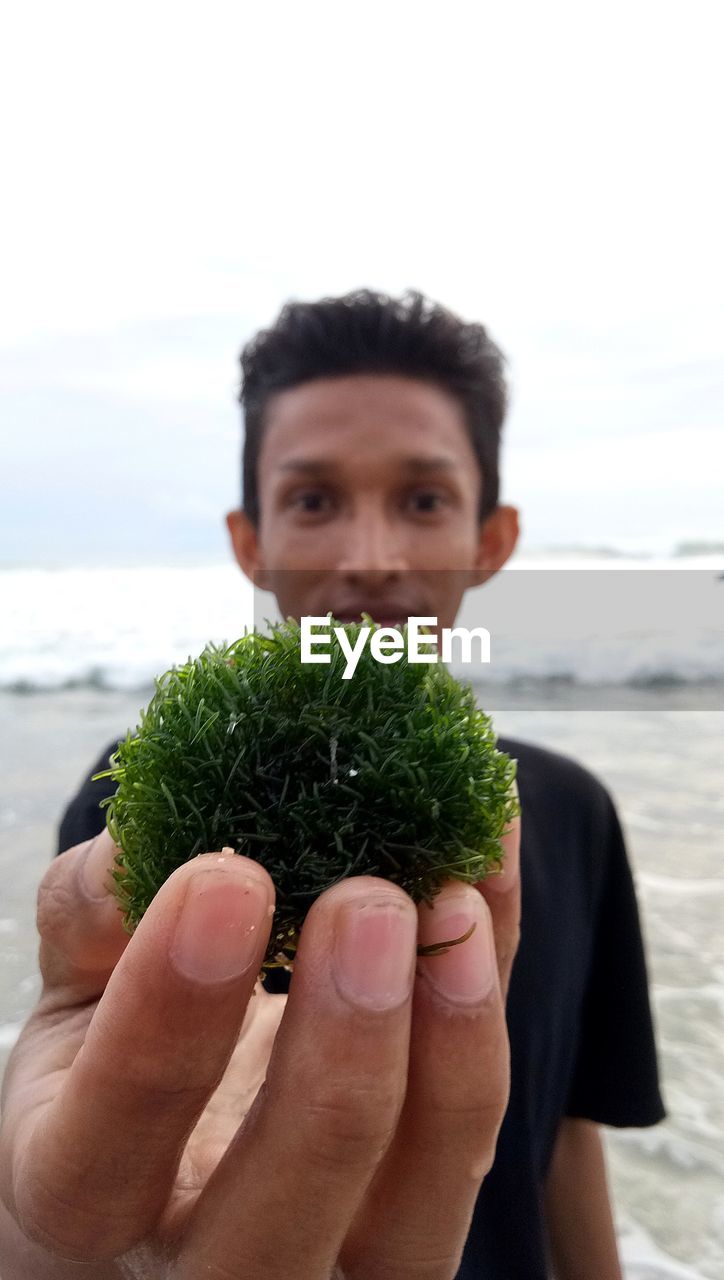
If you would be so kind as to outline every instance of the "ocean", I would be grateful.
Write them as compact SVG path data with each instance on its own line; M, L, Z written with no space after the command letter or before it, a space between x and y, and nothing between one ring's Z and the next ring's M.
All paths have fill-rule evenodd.
M642 914L668 1119L651 1130L607 1131L606 1139L616 1219L627 1280L720 1280L724 1272L724 836L724 585L721 560L586 561L557 559L522 562L517 586L510 572L498 598L516 603L506 611L486 586L493 648L489 670L455 669L473 681L481 705L492 712L499 732L541 743L578 759L596 773L613 792L626 833ZM34 904L37 883L54 850L56 827L64 805L105 745L134 727L157 674L199 652L208 641L231 641L264 612L232 565L152 568L0 569L0 870L4 887L0 916L0 1070L38 993Z
M523 688L543 688L552 681L583 689L620 688L685 691L710 686L706 705L724 708L720 690L724 687L724 557L593 559L560 556L519 559L482 588L469 593L457 622L466 626L486 625L492 636L491 664L483 673L464 669L453 659L455 673L494 686L496 702L501 705L505 687L513 704ZM83 687L143 691L159 672L200 652L207 642L234 641L246 628L278 616L272 596L253 590L234 565L117 568L0 568L0 688L26 693Z

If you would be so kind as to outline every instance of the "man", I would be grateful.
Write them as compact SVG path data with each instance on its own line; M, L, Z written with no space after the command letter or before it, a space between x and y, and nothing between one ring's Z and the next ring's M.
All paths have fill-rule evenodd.
M399 301L363 292L314 304L292 304L244 350L244 507L227 518L235 555L244 572L276 595L283 615L333 614L343 621L369 611L377 622L397 622L412 614L435 615L440 626L452 626L466 584L485 581L509 559L518 535L517 513L498 502L498 445L506 405L501 355L480 326L467 325L414 293ZM510 1101L493 1164L475 1204L458 1276L534 1280L554 1273L560 1280L620 1278L598 1123L647 1125L662 1117L636 901L616 814L605 790L579 766L540 749L501 740L501 748L516 756L523 818L523 934L507 1000L511 1059ZM452 1100L440 1085L441 1064L465 1081L471 1066L471 1027L484 1018L477 977L485 970L484 951L469 965L463 977L479 994L474 1016L431 1018L424 984L417 986L407 1091L396 1132L374 1178L337 1254L346 1276L452 1276L456 1235L464 1235L484 1168L469 1146L471 1132L491 1143L479 1092ZM59 842L61 851L101 830L103 784L87 782L65 815ZM504 881L484 885L504 986L514 947L514 907ZM500 1072L500 1044L489 1029L479 1039L478 1079ZM278 1200L279 1232L296 1210L294 1178ZM258 1003L271 1040L280 1015L271 995ZM291 988L289 1009L304 1007L304 956ZM200 1232L224 1222L219 1209L200 1214ZM324 1269L303 1271L299 1259L289 1274L327 1278ZM247 1066L239 1077L252 1094L255 1083ZM143 1183L150 1199L159 1179L151 1173ZM165 885L137 933L162 904ZM114 1150L116 1170L133 1157ZM311 1223L308 1248L323 1229Z

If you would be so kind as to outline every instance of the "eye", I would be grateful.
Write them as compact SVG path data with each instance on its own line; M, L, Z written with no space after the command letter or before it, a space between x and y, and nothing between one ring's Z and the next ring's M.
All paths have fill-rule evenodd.
M415 514L425 514L438 512L442 506L446 504L447 499L446 495L439 491L428 489L420 489L412 492L409 496L408 500Z
M313 515L324 514L331 510L332 504L331 495L319 489L311 489L298 492L291 497L291 506L303 515Z

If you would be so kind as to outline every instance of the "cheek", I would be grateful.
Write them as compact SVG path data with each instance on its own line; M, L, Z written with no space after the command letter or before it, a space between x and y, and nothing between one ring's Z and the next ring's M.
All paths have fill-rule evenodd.
M323 527L293 527L280 522L271 522L266 534L263 528L260 543L263 562L267 571L285 579L285 595L289 594L295 575L300 579L299 591L304 592L303 582L309 577L310 582L314 577L335 567L338 544Z
M288 569L311 573L326 571L335 567L339 552L339 541L321 528L296 529L283 539L277 539L277 548L276 563Z
M423 527L410 533L410 565L430 569L466 570L471 569L475 562L478 548L478 526L463 518L438 526Z
M273 594L282 617L290 616L299 619L305 615L317 615L325 611L317 607L320 594L323 600L325 594L321 587L329 575L306 569L302 566L295 566L290 560L285 562L284 567L277 567L267 575L268 588Z

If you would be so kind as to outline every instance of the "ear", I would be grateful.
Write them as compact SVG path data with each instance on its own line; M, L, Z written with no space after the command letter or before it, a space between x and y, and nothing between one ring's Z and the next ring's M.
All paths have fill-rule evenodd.
M256 528L244 511L237 509L228 513L225 518L235 558L241 569L254 586L264 590L269 590L266 580L266 574Z
M482 524L480 530L478 547L471 585L481 585L494 575L507 561L512 554L518 541L520 530L518 509L511 506L498 506Z

